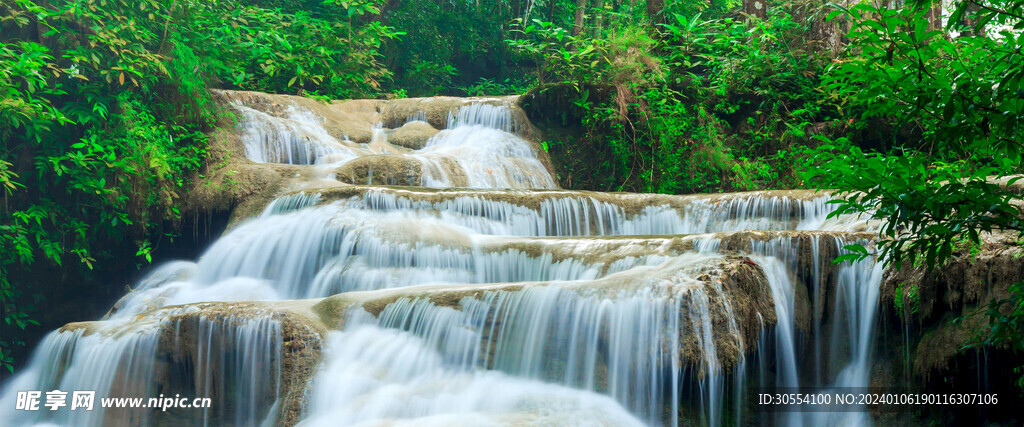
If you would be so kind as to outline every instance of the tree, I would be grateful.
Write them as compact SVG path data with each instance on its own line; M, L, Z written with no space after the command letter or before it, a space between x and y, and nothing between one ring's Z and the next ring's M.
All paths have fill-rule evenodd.
M647 0L646 5L647 14L648 18L652 24L659 24L665 22L663 18L662 12L664 8L664 0Z
M586 10L587 0L575 0L574 18L574 22L572 30L572 35L577 36L581 34L583 29Z
M157 242L173 238L182 194L204 161L207 131L220 117L208 90L211 85L284 93L328 95L335 98L377 95L379 85L391 75L378 59L382 42L400 34L376 20L353 25L315 18L303 10L287 13L232 1L184 2L173 0L38 1L12 0L0 4L0 271L0 367L12 369L12 348L23 347L26 328L35 324L38 303L49 296L89 291L79 283L99 282L110 273L150 262ZM372 1L361 1L361 12L345 11L351 16L374 12Z
M1024 44L1024 0L996 0L984 3L960 2L945 29L934 29L932 3L925 1L897 9L878 8L867 2L832 14L843 14L853 22L847 60L835 64L825 82L831 99L847 111L859 113L850 122L889 131L884 150L864 151L840 139L835 146L827 146L814 158L810 177L819 187L840 189L845 196L834 215L856 212L885 222L878 239L882 258L894 267L921 262L929 269L941 265L951 256L958 241L978 245L985 232L1002 231L1022 236L1022 197L1008 188L1021 172L1024 143L1024 59L1020 50ZM978 345L1009 345L1014 352L1024 352L1024 285L1019 283L1010 289L1013 297L989 304L989 327L982 333ZM869 256L865 248L854 246L857 258Z

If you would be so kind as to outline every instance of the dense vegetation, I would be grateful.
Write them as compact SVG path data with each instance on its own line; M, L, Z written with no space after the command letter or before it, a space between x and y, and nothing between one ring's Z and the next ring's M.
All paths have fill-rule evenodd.
M824 82L826 90L872 126L890 130L891 137L872 150L847 145L823 147L809 157L810 175L819 187L842 189L848 195L836 213L856 212L884 220L881 251L887 262L898 267L909 265L940 266L959 250L968 252L982 242L982 233L1007 233L1019 244L1023 242L1022 196L1013 186L1020 177L1024 150L1024 58L1024 0L996 0L983 3L966 2L958 4L946 27L929 24L928 17L937 15L928 2L890 11L864 3L843 11L853 24L849 58L829 70ZM956 320L979 316L986 319L969 346L1007 349L1018 358L1024 353L1024 282L1017 278L1007 297L992 301ZM1024 365L1018 361L1015 370L1016 385L1024 392ZM852 245L850 257L870 256L865 248Z
M3 203L0 219L0 311L4 320L0 327L0 364L12 369L11 348L23 346L21 332L62 300L88 299L88 289L80 283L97 283L111 271L92 271L115 260L150 261L152 248L174 236L176 220L180 217L178 200L205 158L206 132L220 117L207 89L219 86L274 92L306 92L337 97L374 96L391 73L379 62L378 50L383 40L398 36L394 30L377 22L356 25L352 20L316 18L303 11L290 13L228 1L202 2L101 0L55 1L13 0L0 3L0 140L0 184ZM335 14L356 16L374 10L372 4L333 6ZM106 267L128 269L130 264Z
M935 7L927 1L884 10L867 3L850 7L796 1L744 2L719 1L515 0L468 2L413 0L221 0L202 2L167 0L9 0L0 4L0 182L3 204L0 210L0 364L12 370L12 355L50 297L98 280L110 259L150 262L152 250L176 235L180 198L204 162L207 129L231 119L215 107L208 89L232 88L329 98L525 94L524 101L546 133L544 144L559 166L559 181L568 188L679 193L815 186L850 191L842 211L858 211L890 220L882 247L890 262L942 264L961 243L979 243L979 232L994 230L1022 231L1017 195L992 179L1020 173L1024 93L1021 83L1024 1L961 2L944 27ZM1017 285L1014 298L993 302L985 313L992 321L979 342L1024 352L1024 286Z

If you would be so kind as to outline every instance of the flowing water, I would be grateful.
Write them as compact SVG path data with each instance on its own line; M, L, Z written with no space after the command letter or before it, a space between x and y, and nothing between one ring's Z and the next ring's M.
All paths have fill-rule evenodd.
M298 422L303 425L720 425L759 421L791 425L824 423L871 424L867 414L759 414L752 400L759 387L866 387L871 373L875 315L882 267L871 260L834 267L829 261L847 244L862 240L873 225L851 218L829 218L828 195L805 192L770 192L683 196L608 194L559 190L510 105L491 101L465 104L448 112L446 126L414 151L387 143L393 128L429 118L423 111L372 124L372 140L360 144L329 130L327 119L300 105L286 104L270 112L236 101L243 152L252 162L306 165L327 180L347 164L389 156L418 164L419 188L381 186L374 181L299 190L278 197L258 215L230 229L197 260L167 263L153 270L100 321L71 324L47 335L28 366L0 389L0 418L8 425L56 424L61 425L139 424L244 425ZM115 409L14 411L17 390L95 390L98 397L211 396L213 408L164 411ZM295 339L294 318L330 301L342 301L340 315L308 328L307 340ZM321 350L307 379L297 378L293 353L298 343ZM288 403L297 395L297 413L289 416Z

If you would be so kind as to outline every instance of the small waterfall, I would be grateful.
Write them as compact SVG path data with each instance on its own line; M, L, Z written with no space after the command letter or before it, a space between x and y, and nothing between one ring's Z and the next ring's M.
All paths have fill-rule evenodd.
M712 319L714 310L732 316L724 290L698 286L695 277L713 271L708 257L695 254L673 259L659 266L636 269L597 280L592 287L581 288L569 282L529 287L519 291L487 292L478 298L464 297L456 308L439 306L428 299L402 299L390 304L374 319L347 322L343 333L355 336L365 333L369 322L375 334L395 336L371 358L380 367L358 368L356 372L387 372L384 382L346 381L352 374L353 352L363 353L368 346L351 347L328 356L327 369L320 375L311 416L321 416L317 408L345 407L376 393L391 392L394 380L403 383L397 390L408 388L426 395L445 394L453 384L437 378L501 377L487 372L494 371L533 381L535 392L542 396L549 382L585 391L577 399L590 399L591 393L606 393L646 423L661 424L664 411L677 412L677 399L668 399L677 392L664 390L661 385L682 381L682 341L695 340L693 362L701 366L698 376L707 386L702 398L709 414L715 414L722 402L722 368L715 347L723 340L737 340L738 330L733 319L723 337L713 331L726 325ZM343 419L355 422L390 416L414 419L434 417L472 408L475 403L486 407L485 416L506 416L492 401L455 402L427 400L428 405L412 408L400 402L409 402L394 395L390 401L379 400L383 406L360 414L365 408L351 407ZM408 342L417 343L415 352L404 345ZM381 329L403 331L381 333Z
M204 408L202 416L203 424L245 425L264 420L274 420L278 417L272 408L280 397L281 367L279 363L281 350L282 336L279 322L269 317L246 318L230 315L213 319L201 316L192 326L183 320L177 320L175 325L174 348L189 348L188 340L195 339L194 354L190 354L192 362L192 387L181 387L191 396L221 396L220 405L231 405L212 414L211 408ZM233 401L223 397L234 396Z
M280 197L271 202L262 212L262 216L267 216L285 213L300 210L304 208L314 206L320 203L324 199L320 193L312 193L301 192Z
M95 391L97 397L118 397L157 396L155 383L138 380L154 378L159 329L150 326L139 328L127 334L107 334L97 333L87 334L84 328L51 332L44 340L23 373L11 379L9 386L5 385L4 390L60 390L64 391L85 390ZM145 418L148 414L144 411L123 409L107 411L97 408L92 411L80 411L72 414L68 407L55 411L28 412L15 410L15 392L6 392L0 400L0 417L13 425L28 425L43 422L67 425L72 423L86 425L100 425L106 423L128 424L131 419Z
M445 170L445 161L454 161L464 175L468 188L528 188L551 189L557 188L553 178L541 162L537 159L532 147L524 140L514 134L482 125L462 126L442 131L427 141L426 147L416 152L418 158L438 169ZM430 187L452 187L450 178L435 175L430 177L430 181L424 183Z
M281 337L278 322L268 317L216 316L204 313L193 316L195 307L169 309L140 323L135 317L119 316L106 321L69 327L50 333L36 352L25 372L11 379L10 390L30 390L95 391L94 409L73 411L70 407L34 412L14 410L15 393L4 393L0 398L0 418L14 425L48 422L60 425L128 425L158 423L162 412L141 408L102 408L101 398L141 398L148 404L148 399L179 396L211 398L211 408L187 411L188 418L199 424L258 424L277 415L267 411L279 398Z
M508 133L519 133L519 125L514 121L511 110L508 105L494 105L483 103L474 103L459 108L457 112L453 112L449 113L447 121L447 129L453 129L461 127L481 126L487 128L499 130Z
M336 159L351 159L360 155L358 150L347 146L329 134L322 125L320 120L310 112L293 106L287 108L283 117L277 117L240 104L232 105L240 115L239 126L242 130L241 138L247 158L258 163L282 163L302 165L311 165L317 163L326 156L331 156Z
M418 121L423 122L428 122L427 117L423 111L418 111L410 115L406 118L405 122L400 125L406 124L406 123Z
M842 265L837 274L835 303L832 311L838 316L832 323L831 341L832 345L826 359L834 362L847 361L835 377L830 386L839 389L855 389L864 390L869 387L872 363L872 351L875 344L875 321L878 310L879 288L882 280L883 263L868 259ZM840 413L814 413L813 422L817 424L823 423L849 425L864 425L870 423L870 416L865 412L844 412ZM837 239L836 244L842 246L848 243Z

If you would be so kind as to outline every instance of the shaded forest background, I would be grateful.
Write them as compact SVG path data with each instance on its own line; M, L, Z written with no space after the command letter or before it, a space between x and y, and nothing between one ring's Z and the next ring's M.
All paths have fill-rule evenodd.
M546 132L542 145L554 159L562 187L579 189L679 193L810 187L838 189L848 195L840 209L889 220L881 247L888 260L937 266L990 230L1021 231L1019 197L1006 184L1021 170L1024 0L968 1L942 7L928 1L903 4L761 0L496 0L326 0L3 0L0 4L0 310L0 365L12 372L41 333L73 320L100 317L139 269L156 259L194 255L222 226L221 219L185 209L180 202L190 186L202 180L208 131L234 120L213 102L208 89L223 88L294 94L320 99L521 94L532 121ZM992 321L977 342L1024 351L1024 286L1016 286L1013 298L992 302L982 314Z

